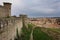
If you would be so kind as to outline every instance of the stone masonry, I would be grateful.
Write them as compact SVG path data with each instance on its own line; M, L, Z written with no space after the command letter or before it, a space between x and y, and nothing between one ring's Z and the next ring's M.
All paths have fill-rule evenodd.
M11 16L11 3L4 2L3 5L4 3L3 7L1 4L0 7L0 19L2 17L6 17Z
M16 28L18 28L19 33L20 31L22 26L22 22L20 18L16 19L17 18L6 18L4 19L0 19L0 40L14 40L14 38L16 35Z

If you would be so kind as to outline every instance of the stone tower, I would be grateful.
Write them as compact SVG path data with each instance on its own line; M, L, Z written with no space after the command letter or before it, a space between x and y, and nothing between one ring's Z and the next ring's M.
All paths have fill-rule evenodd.
M22 18L27 19L27 15L25 14L20 14L20 18Z
M2 17L6 17L11 16L11 3L6 2L2 3L4 4L4 6L0 6L0 19Z

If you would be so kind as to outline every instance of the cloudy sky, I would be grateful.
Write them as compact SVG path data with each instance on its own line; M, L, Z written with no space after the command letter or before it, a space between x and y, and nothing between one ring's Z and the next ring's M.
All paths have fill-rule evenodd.
M18 16L20 14L26 14L32 17L40 17L43 16L44 17L51 16L49 17L54 16L60 16L60 0L0 0L0 4L2 4L2 2L11 2L12 4L12 10L11 14L13 15L17 15Z

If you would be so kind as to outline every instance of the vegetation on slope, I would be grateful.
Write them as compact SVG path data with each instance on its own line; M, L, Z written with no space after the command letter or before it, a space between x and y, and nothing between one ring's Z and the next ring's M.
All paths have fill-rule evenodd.
M41 27L41 30L45 33L49 35L51 37L52 37L53 40L60 40L60 30L57 28L47 28Z
M30 40L30 36L32 29L32 25L29 25L28 23L28 28L24 27L22 28L21 39L22 40Z
M30 37L33 25L32 24L28 24L28 28L24 25L26 24L24 24L21 30L22 30L21 33L21 35L18 34L18 30L16 34L17 38L16 36L15 40L30 40Z
M47 34L42 31L41 32L41 28L37 27L33 30L33 39L36 40L52 40L52 38L47 35Z

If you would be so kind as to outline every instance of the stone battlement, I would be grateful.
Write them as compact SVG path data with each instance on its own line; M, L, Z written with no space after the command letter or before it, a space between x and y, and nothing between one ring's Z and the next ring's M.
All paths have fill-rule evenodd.
M10 39L14 40L14 38L16 35L16 31L17 27L20 33L20 31L22 26L22 22L20 18L1 18L0 21L0 40L10 40Z
M1 6L3 5L0 5L0 19L2 17L6 17L11 16L11 3L6 2L2 3L5 5Z
M9 18L3 18L1 19L0 20L0 32L5 30L5 28L6 28L10 25L14 25L15 21L15 19Z

